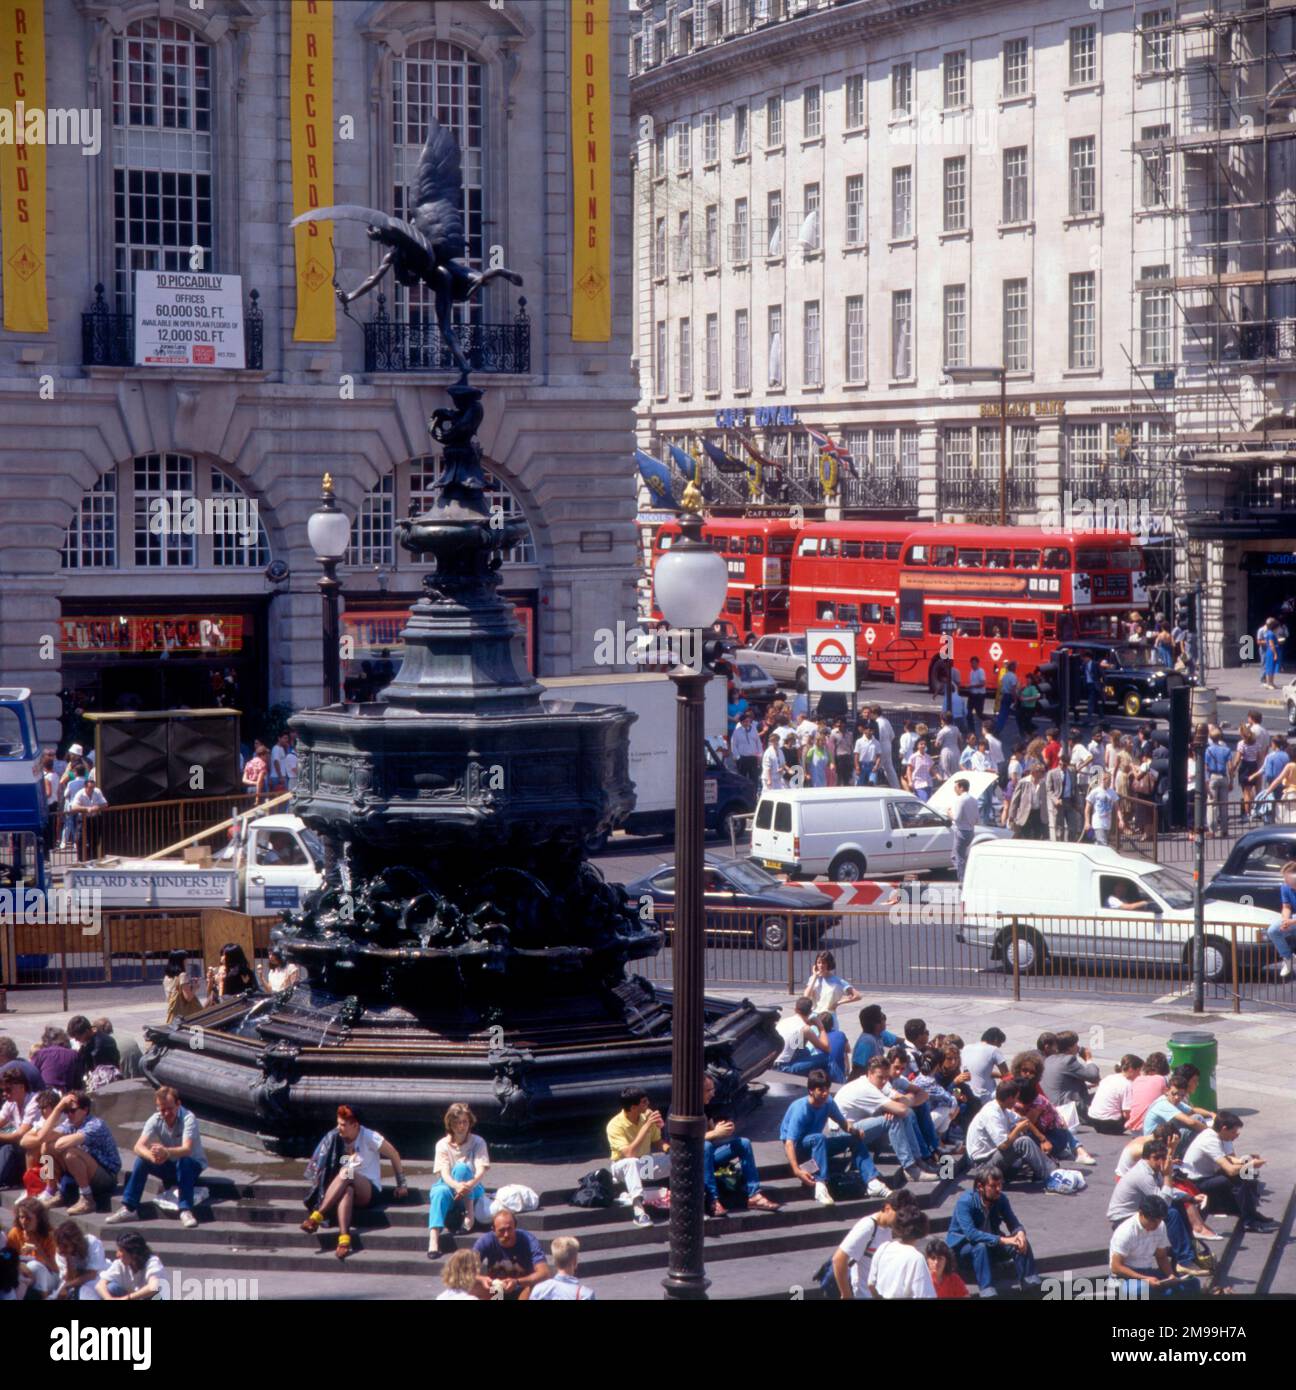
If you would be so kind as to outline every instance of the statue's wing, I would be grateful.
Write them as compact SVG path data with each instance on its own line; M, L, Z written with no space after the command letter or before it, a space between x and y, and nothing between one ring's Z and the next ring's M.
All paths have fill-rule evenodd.
M426 253L431 254L431 247L426 237L415 225L381 211L359 205L336 205L328 207L311 209L295 218L290 225L294 227L312 221L348 220L361 222L381 229L389 234L384 240L394 243L404 238Z
M463 256L465 249L465 236L462 207L463 195L460 149L454 133L434 120L421 154L412 192L418 228L445 258Z

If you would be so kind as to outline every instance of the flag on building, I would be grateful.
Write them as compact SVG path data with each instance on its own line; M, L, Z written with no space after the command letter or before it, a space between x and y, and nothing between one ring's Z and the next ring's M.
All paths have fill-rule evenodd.
M656 504L673 508L677 505L673 497L671 473L664 463L640 450L635 450L634 455L638 470Z
M805 428L815 444L821 456L825 455L834 458L846 476L855 476L854 456L844 447L835 443L824 433L808 425Z
M682 449L673 444L668 444L668 449L672 459L685 479L690 482L697 481L695 472L696 466L694 459Z
M701 442L703 449L718 471L725 474L749 474L753 471L750 466L730 456L719 446L704 438Z
M776 478L782 476L782 465L779 461L772 459L759 450L750 436L742 431L737 431L739 439L744 449L764 473L772 471ZM749 467L748 471L754 473L756 470Z

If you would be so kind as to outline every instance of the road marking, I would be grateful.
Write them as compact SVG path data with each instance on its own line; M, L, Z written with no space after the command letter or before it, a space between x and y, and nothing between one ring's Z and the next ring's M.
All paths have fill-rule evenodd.
M909 965L904 967L911 971L946 973L982 973L981 969L977 967L935 966Z
M1155 1005L1163 1005L1175 1003L1189 996L1193 991L1185 989L1181 991L1164 995L1157 998L1152 1001Z

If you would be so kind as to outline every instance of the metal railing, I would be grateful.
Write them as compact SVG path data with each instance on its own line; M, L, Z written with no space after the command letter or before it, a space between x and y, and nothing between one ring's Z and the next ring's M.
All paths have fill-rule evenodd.
M108 806L90 815L67 811L52 813L50 864L55 869L105 856L140 857L157 851L253 807L257 799L249 793L189 798Z
M117 313L109 311L104 285L98 282L94 287L95 298L90 311L82 314L82 366L134 366L134 313ZM245 357L246 368L259 371L263 365L263 312L259 305L259 290L249 291L249 302L244 321Z
M364 325L364 371L373 373L446 372L457 371L451 352L434 320L412 323L391 318L383 295L379 295L375 317ZM475 372L525 375L531 372L531 322L526 309L526 298L521 296L517 314L511 324L464 323L455 326L461 349Z
M938 476L937 508L942 511L973 512L989 512L998 508L1000 491L997 477L970 476L950 477L942 469ZM1011 511L1033 509L1036 504L1036 481L1034 477L1010 477L1008 481L1007 508Z

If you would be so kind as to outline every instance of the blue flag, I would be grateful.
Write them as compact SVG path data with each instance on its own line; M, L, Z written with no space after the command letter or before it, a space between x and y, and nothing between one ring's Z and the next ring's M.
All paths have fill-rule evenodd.
M752 467L728 455L723 449L704 438L702 442L702 447L718 471L725 474L750 474L755 471Z
M695 481L695 462L691 456L674 444L669 444L668 447L671 457L686 481L691 482Z
M672 508L676 507L672 492L672 482L670 473L665 464L642 451L635 449L634 456L638 469L655 502L659 505Z

